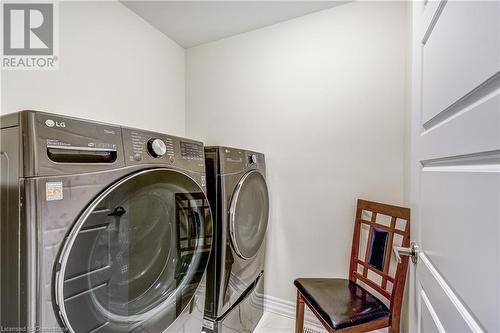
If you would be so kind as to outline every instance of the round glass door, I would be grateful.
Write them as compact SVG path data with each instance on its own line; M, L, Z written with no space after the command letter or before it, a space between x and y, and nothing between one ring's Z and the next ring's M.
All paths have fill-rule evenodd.
M231 203L229 216L231 240L236 253L245 260L255 256L264 241L267 227L269 211L269 201L268 192L265 180L260 172L253 170L244 175L236 187Z
M56 277L56 297L61 318L69 332L122 332L165 331L191 301L204 273L211 245L211 219L208 201L199 186L185 174L167 169L151 169L131 175L111 186L95 200L81 216L71 231L62 250Z

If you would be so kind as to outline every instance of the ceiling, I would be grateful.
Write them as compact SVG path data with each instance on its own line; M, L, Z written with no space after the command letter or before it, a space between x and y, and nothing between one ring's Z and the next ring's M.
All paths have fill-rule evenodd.
M188 48L227 37L246 32L311 13L343 4L349 1L135 1L121 0L123 4L175 41L184 48Z

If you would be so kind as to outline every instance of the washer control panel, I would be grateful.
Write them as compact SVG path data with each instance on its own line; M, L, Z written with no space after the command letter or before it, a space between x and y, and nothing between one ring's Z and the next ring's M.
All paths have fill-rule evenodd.
M124 150L125 156L125 163L129 165L146 164L150 163L159 164L157 163L172 165L180 168L199 169L201 173L205 167L204 154L204 147L201 142L153 132L149 132L127 128L122 128Z
M163 135L158 135L154 133L150 133L131 129L123 129L126 162L145 162L159 160L167 161L173 163L175 159L174 142L173 138Z

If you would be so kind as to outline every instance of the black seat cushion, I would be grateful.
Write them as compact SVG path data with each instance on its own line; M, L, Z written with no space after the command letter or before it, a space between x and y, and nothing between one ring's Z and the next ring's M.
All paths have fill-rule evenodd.
M303 296L322 318L326 322L335 330L346 328L386 317L390 317L390 310L380 301L366 290L354 282L347 279L325 278L299 278L293 282Z

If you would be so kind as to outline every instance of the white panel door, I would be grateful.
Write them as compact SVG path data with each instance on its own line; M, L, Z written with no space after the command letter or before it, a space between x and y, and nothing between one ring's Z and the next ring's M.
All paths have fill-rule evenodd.
M417 264L411 267L410 332L500 332L500 1L451 1L419 1L413 3L412 104L412 238L420 247Z

